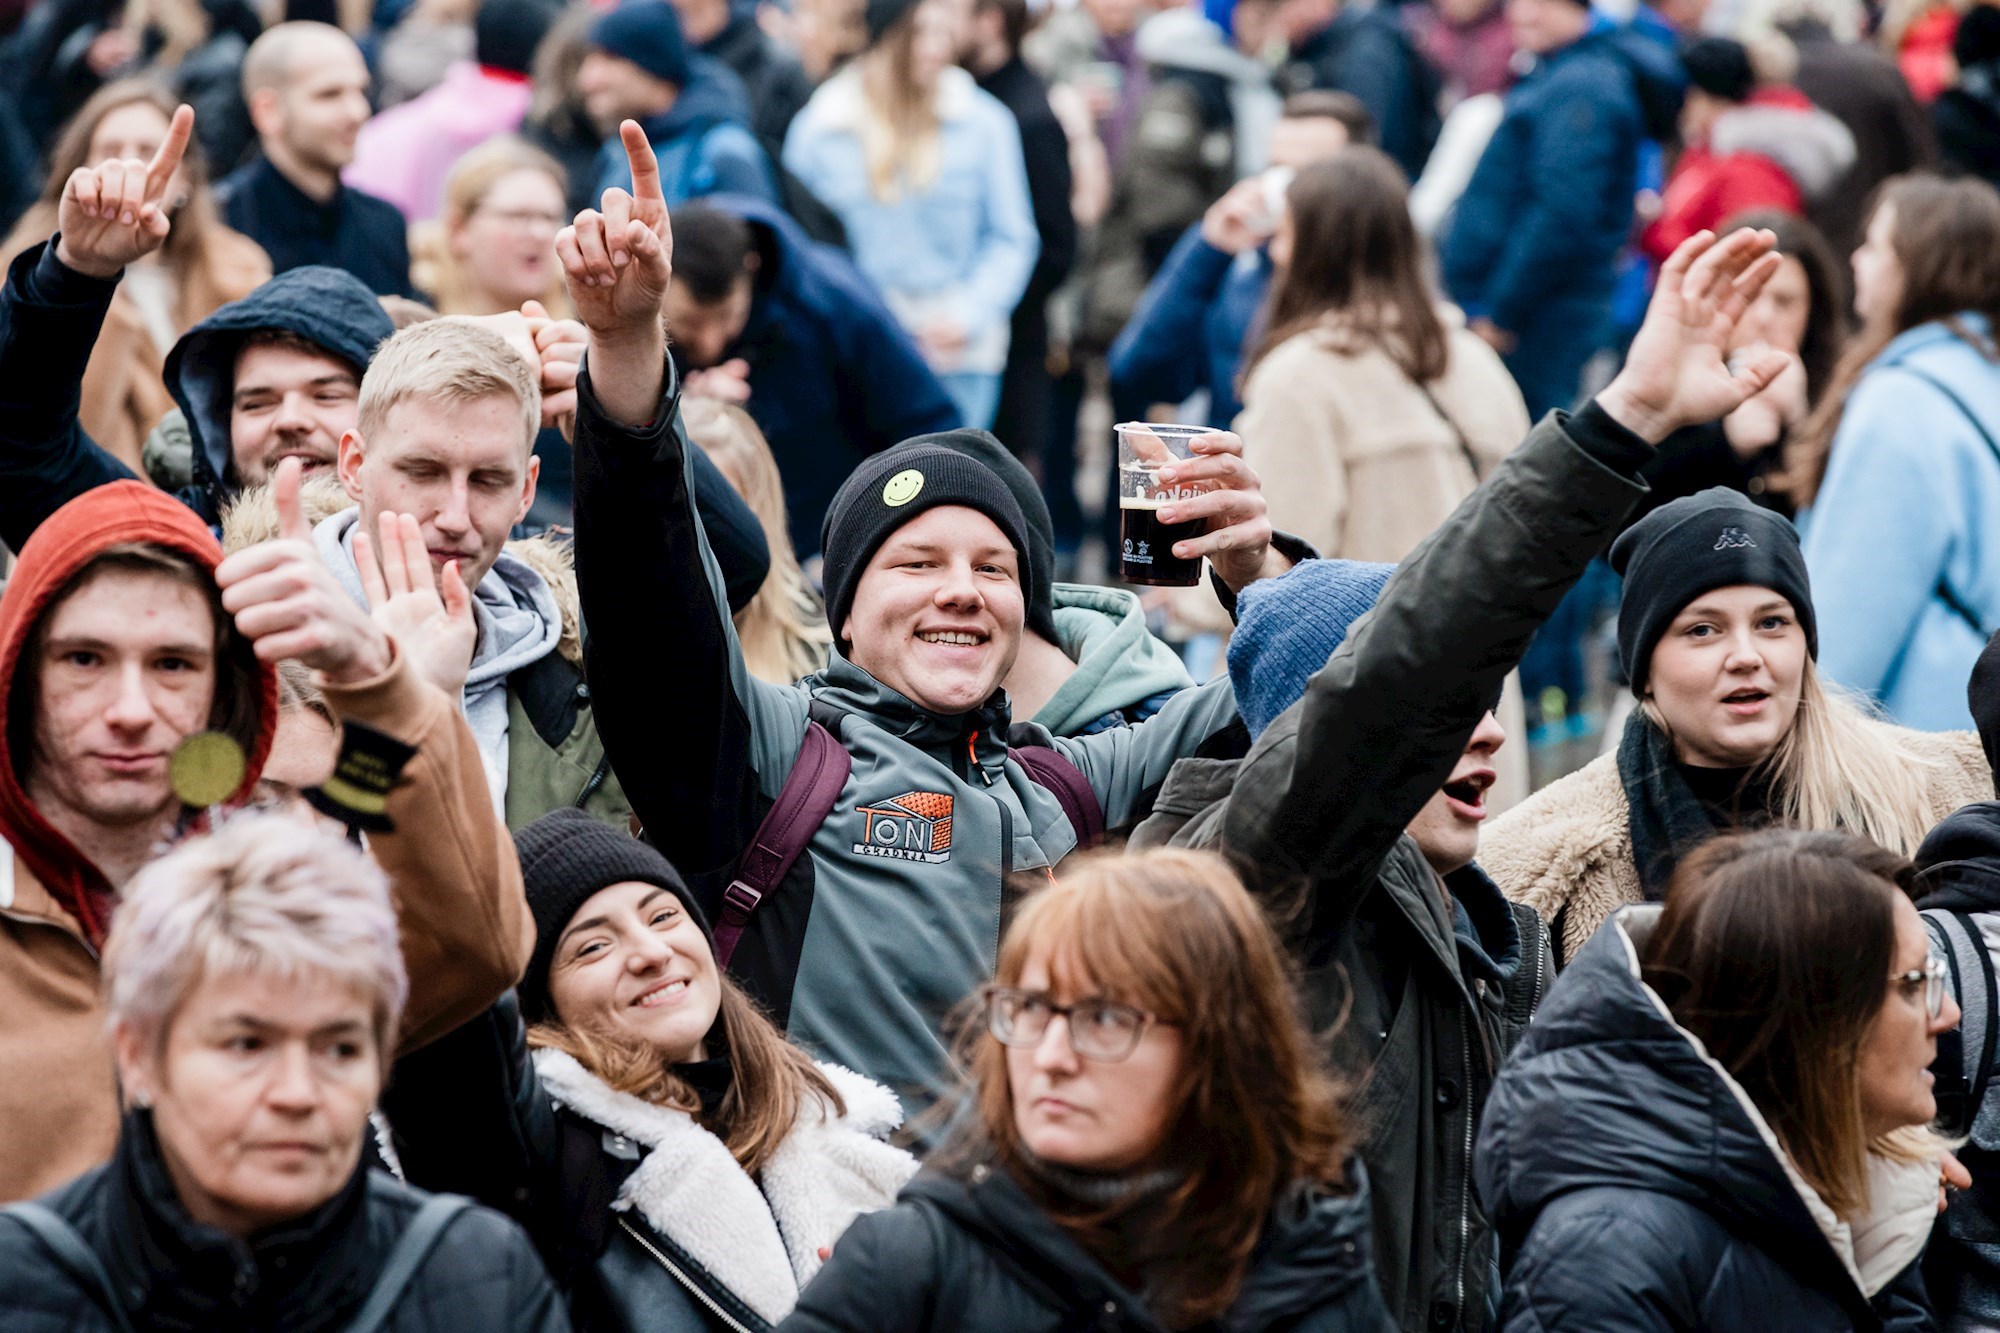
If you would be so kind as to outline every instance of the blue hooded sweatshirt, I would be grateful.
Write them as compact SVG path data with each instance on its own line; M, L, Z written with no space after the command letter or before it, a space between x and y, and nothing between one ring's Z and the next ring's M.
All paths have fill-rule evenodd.
M748 95L737 75L717 58L697 53L690 56L689 77L668 111L641 123L658 159L663 193L670 208L694 198L720 193L747 195L774 205L779 201L770 161L748 126L752 118ZM630 166L621 142L615 135L606 142L597 159L594 199L611 187L632 189Z
M913 342L873 288L842 252L810 241L789 216L767 202L732 194L704 200L704 204L748 223L760 262L748 323L723 358L743 358L750 366L751 397L745 405L769 442L783 478L792 542L802 557L818 550L822 519L835 492L862 458L914 436L953 429L960 424L957 410Z

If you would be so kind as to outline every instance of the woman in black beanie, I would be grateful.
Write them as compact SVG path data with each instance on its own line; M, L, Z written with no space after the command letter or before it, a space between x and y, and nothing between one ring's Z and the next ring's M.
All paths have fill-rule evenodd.
M1638 702L1617 751L1552 785L1495 822L1482 838L1480 862L1510 898L1534 906L1551 924L1560 955L1567 960L1620 906L1660 898L1680 859L1717 832L1774 825L1858 834L1907 857L1939 819L1965 803L1990 798L1993 786L1978 739L1969 733L1923 733L1892 726L1822 681L1816 672L1817 624L1799 540L1789 521L1720 486L1664 505L1627 530L1611 547L1611 564L1626 580L1618 627L1619 655Z
M788 1313L825 1252L856 1215L888 1206L915 1168L914 1158L882 1140L901 1120L900 1105L887 1089L794 1048L717 965L710 926L679 875L657 851L570 808L538 819L515 836L538 942L516 993L465 1027L398 1063L385 1103L403 1167L413 1182L472 1196L521 1220L567 1294L577 1329L689 1333L769 1329Z

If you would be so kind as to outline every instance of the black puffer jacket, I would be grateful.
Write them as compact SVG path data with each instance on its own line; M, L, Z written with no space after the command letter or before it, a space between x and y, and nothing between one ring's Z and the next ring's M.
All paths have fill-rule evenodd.
M1829 1209L1788 1173L1765 1124L1737 1083L1703 1052L1639 978L1637 958L1661 908L1647 905L1627 908L1592 937L1558 981L1494 1088L1481 1129L1475 1168L1481 1199L1501 1236L1505 1278L1501 1326L1511 1331L1575 1330L1602 1333L1726 1330L1814 1333L1935 1328L1915 1266L1936 1215L1936 1167L1928 1164L1871 1170L1872 1215L1854 1224L1843 1255L1828 1236L1842 1233Z
M149 1112L128 1115L114 1159L40 1200L79 1231L120 1294L131 1326L153 1333L227 1329L237 1333L333 1333L351 1322L426 1196L364 1166L332 1200L295 1222L246 1244L192 1221L173 1190L153 1132ZM503 1216L474 1206L454 1217L413 1277L385 1326L385 1333L567 1333L570 1325L561 1301L526 1235ZM100 1301L65 1274L38 1240L13 1219L0 1219L0 1324L10 1333L94 1333L115 1328Z
M779 1326L780 1333L1052 1333L1161 1333L1161 1327L1137 1297L1076 1246L1005 1173L980 1167L965 1180L935 1168L923 1170L904 1190L895 1208L858 1219L839 1242L829 1263L802 1294L797 1310ZM1356 1190L1344 1197L1294 1192L1275 1208L1238 1298L1214 1327L1222 1333L1285 1330L1289 1333L1375 1333L1392 1328L1372 1277L1369 1259L1369 1215L1365 1177L1355 1164Z

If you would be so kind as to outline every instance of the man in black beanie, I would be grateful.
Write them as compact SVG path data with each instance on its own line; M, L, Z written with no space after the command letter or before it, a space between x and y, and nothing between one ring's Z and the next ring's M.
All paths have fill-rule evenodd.
M978 459L1008 486L1026 521L1031 580L1020 652L1003 683L1017 716L1061 736L1080 736L1140 722L1158 712L1173 695L1195 683L1177 653L1149 632L1138 596L1125 588L1055 582L1053 521L1039 485L1018 458L990 432L962 428L907 440L894 453L922 446L944 447ZM1273 542L1295 561L1311 557L1310 548L1283 534L1274 534Z
M606 748L649 838L685 875L711 919L738 939L729 971L802 1044L885 1083L918 1110L952 1086L945 1016L991 974L1010 877L1055 866L1095 829L1129 822L1172 766L1236 720L1227 681L1183 691L1147 723L1072 740L1015 725L1004 688L1041 587L1027 522L1010 488L980 461L930 442L869 457L835 495L822 530L829 619L837 640L831 665L793 686L774 686L747 675L688 486L689 450L676 421L659 306L671 279L666 221L643 193L628 220L585 215L559 243L590 343L578 396L617 428L577 432L577 552L593 707L610 711ZM1164 521L1200 520L1203 532L1178 553L1209 558L1232 589L1290 566L1272 547L1262 494L1234 436L1210 435L1170 481L1207 488ZM642 138L626 126L637 179L651 180ZM595 263L608 234L627 264Z

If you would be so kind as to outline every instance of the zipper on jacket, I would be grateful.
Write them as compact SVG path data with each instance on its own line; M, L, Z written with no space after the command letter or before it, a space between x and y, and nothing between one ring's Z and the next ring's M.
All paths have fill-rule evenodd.
M601 759L579 794L573 804L575 808L582 808L601 789L608 777L610 770L610 762L608 751Z
M735 1333L753 1333L747 1327L724 1311L717 1302L704 1291L671 1259L649 1241L622 1216L618 1224L665 1268L689 1292L713 1315Z
M94 962L101 962L100 953L83 934L57 922L41 917L8 910L0 910L0 917L26 925L37 926L57 931L76 942Z
M1461 1195L1459 1209L1459 1248L1455 1264L1456 1297L1455 1308L1461 1327L1465 1320L1465 1269L1468 1261L1470 1190L1475 1120L1470 1103L1472 1098L1472 1074L1470 1045L1461 1041L1464 1079L1465 1115L1464 1153L1461 1164ZM1475 1027L1483 1032L1483 1024L1475 1023Z

